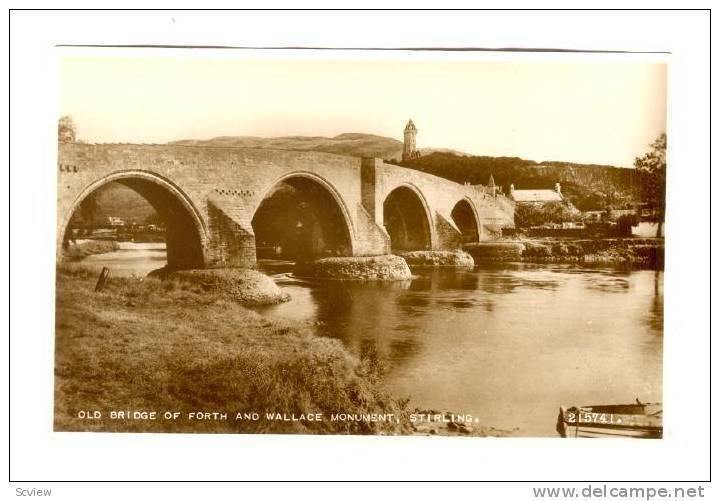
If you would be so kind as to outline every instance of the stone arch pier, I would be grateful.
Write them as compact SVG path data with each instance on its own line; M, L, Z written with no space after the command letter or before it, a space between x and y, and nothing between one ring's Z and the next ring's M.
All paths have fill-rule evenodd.
M360 158L324 153L261 149L165 145L98 144L60 143L58 154L57 247L61 251L73 213L87 196L108 183L117 182L133 189L150 202L167 224L168 265L175 269L194 268L252 267L264 253L279 253L290 259L310 259L329 256L376 256L390 253L394 249L459 249L464 244L489 238L488 227L513 226L513 204L505 197L494 195L482 186L463 185L436 176L386 163L376 158Z

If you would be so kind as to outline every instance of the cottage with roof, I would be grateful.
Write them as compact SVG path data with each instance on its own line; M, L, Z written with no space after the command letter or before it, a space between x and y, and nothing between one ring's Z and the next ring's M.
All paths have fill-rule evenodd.
M516 204L542 204L550 202L563 202L564 200L561 190L560 184L556 182L554 190L546 189L520 190L515 189L513 184L510 185L509 196Z

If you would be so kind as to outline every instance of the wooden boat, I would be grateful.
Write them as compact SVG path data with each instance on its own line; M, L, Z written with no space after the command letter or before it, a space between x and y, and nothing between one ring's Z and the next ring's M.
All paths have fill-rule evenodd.
M561 405L556 428L561 437L566 438L662 438L663 433L662 414L662 404L652 403L642 403L638 401L634 404L586 406L567 408Z

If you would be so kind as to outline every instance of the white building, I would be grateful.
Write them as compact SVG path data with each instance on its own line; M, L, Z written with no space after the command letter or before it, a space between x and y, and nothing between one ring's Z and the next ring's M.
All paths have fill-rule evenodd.
M510 191L509 195L512 200L517 203L523 203L538 204L550 202L562 202L564 199L561 192L561 188L559 183L555 183L555 190L546 189L520 190L515 189L513 184L510 185Z

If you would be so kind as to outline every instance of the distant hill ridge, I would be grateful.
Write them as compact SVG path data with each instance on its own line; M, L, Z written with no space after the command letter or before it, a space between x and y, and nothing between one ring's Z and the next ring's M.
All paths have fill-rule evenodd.
M581 210L599 210L609 205L620 206L640 201L642 177L636 170L605 165L595 165L553 161L538 162L517 157L500 157L476 156L454 150L426 148L420 150L421 157L405 162L401 162L403 143L396 139L372 134L349 132L330 137L314 136L291 136L268 138L249 136L223 136L205 140L183 140L170 143L186 145L282 149L304 151L315 151L362 157L376 157L456 181L477 184L486 184L492 173L497 184L508 190L510 184L514 184L516 189L552 189L557 181L561 183L564 196Z
M361 157L373 157L387 159L401 159L404 144L400 141L392 138L372 134L351 132L337 135L333 137L313 136L286 136L269 138L254 136L221 136L205 140L198 140L194 139L174 141L167 144L194 146L282 149L300 151L314 151ZM420 150L422 154L437 152L453 153L461 156L466 154L455 150L447 149L424 148Z
M496 184L503 187L507 194L511 183L517 189L552 189L556 183L560 183L564 197L581 210L603 210L609 205L618 208L642 201L642 186L645 181L645 174L635 169L623 168L606 165L588 164L554 161L537 162L516 157L462 156L444 152L434 152L400 164L407 167L412 168L459 182L468 182L472 184L487 184L491 174Z
M331 137L313 136L290 136L270 138L251 136L222 136L206 140L188 140L174 141L168 144L200 146L262 148L325 152L359 157L366 156L382 158L395 163L460 182L469 182L473 184L487 184L491 173L497 185L502 186L507 193L510 184L514 184L516 189L552 189L557 181L561 183L564 196L581 210L600 210L609 204L617 206L641 200L643 174L634 169L621 168L605 165L593 165L564 162L537 162L516 157L501 157L475 156L447 149L421 149L422 156L407 162L399 162L404 144L396 139L370 134L350 132ZM119 185L107 186L100 196L103 208L102 216L113 215L140 222L155 211L129 189Z
M211 146L234 147L280 149L306 151L314 151L361 157L400 158L404 143L395 139L370 134L356 133L344 133L333 137L311 136L289 136L269 138L250 136L223 136L205 140L183 140L170 142L169 144L200 146Z

